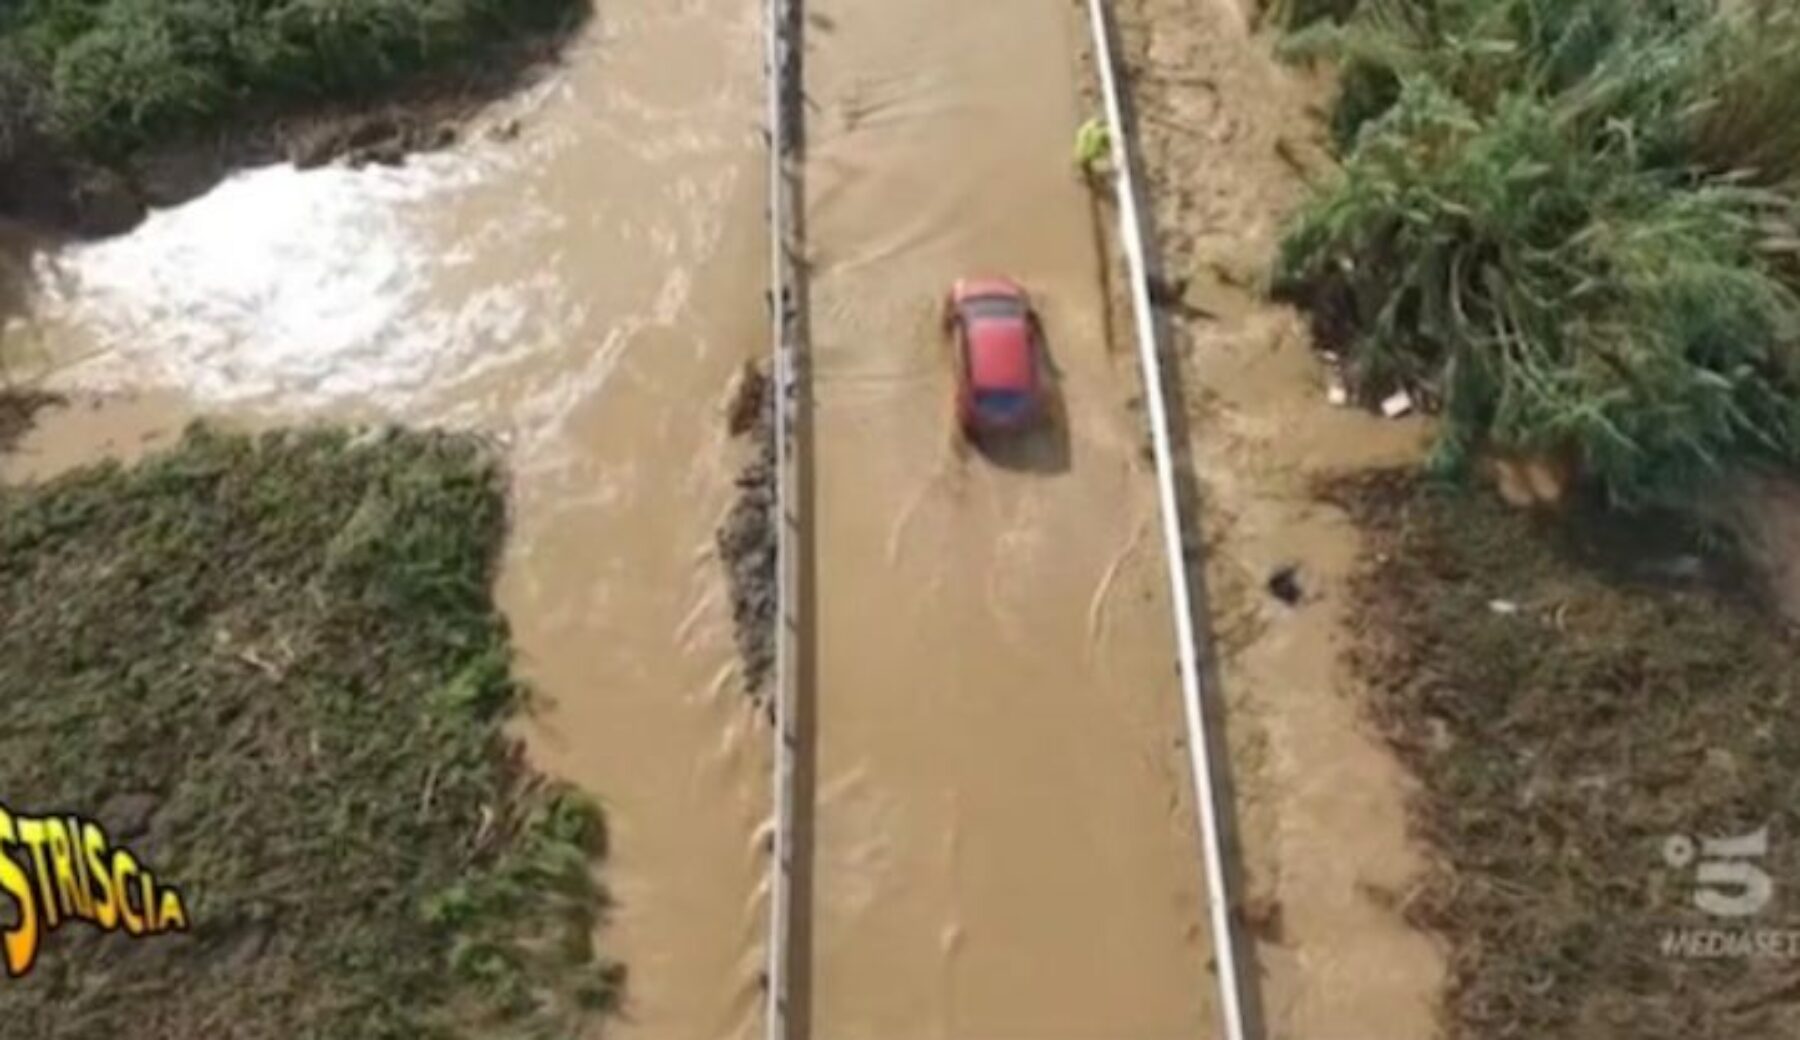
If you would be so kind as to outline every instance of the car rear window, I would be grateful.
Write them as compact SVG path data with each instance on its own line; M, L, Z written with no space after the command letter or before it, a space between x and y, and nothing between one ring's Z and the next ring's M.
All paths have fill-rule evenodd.
M976 404L978 409L985 414L995 418L1004 419L1013 418L1027 410L1030 404L1030 395L1019 391L984 391L976 394Z
M965 315L971 318L1017 318L1024 310L1016 299L999 296L983 296L963 301L961 306Z

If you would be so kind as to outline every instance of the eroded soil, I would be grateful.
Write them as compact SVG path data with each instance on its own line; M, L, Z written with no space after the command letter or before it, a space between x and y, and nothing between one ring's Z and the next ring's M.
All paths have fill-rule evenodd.
M1800 1028L1789 954L1757 954L1725 945L1684 950L1670 942L1684 933L1781 934L1800 923L1782 889L1800 866L1796 714L1795 640L1738 564L1710 555L1692 536L1643 518L1619 519L1582 511L1557 519L1518 512L1487 493L1457 492L1393 473L1339 481L1327 491L1368 534L1364 563L1351 588L1359 646L1353 656L1385 735L1421 781L1414 803L1415 832L1435 851L1429 882L1404 905L1409 916L1447 938L1452 950L1445 1013L1448 1036L1464 1040L1522 1036L1594 1040L1793 1036ZM1700 861L1707 841L1761 835L1763 848L1738 860L1774 880L1765 900L1728 868L1710 882ZM1699 898L1704 890L1743 906L1713 915Z

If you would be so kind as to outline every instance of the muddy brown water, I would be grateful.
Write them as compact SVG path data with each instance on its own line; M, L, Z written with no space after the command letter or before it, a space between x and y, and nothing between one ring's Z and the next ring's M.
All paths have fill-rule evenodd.
M558 73L487 115L464 146L389 169L252 170L118 240L37 255L30 292L4 328L9 371L78 392L75 407L49 416L9 463L9 476L41 475L100 454L131 454L167 440L196 413L243 425L316 420L432 422L487 431L504 440L514 479L514 525L499 590L526 676L543 698L528 735L537 761L603 798L614 849L604 877L619 903L601 944L631 968L628 1014L611 1035L697 1040L751 1036L758 1028L767 736L737 684L728 612L710 542L741 453L716 417L731 372L766 349L759 5L738 0L609 0ZM484 129L522 119L517 141ZM89 393L132 392L96 408Z
M1183 1039L1216 1035L1215 1001L1174 659L1126 313L1108 313L1094 212L1071 163L1085 27L1080 6L1046 0L809 0L808 181L816 400L813 885L803 900L811 1040ZM314 420L437 422L490 432L505 443L514 476L514 528L499 589L526 675L543 697L528 734L537 761L604 798L614 833L606 880L620 902L602 944L631 967L630 1006L615 1035L701 1040L756 1034L765 909L766 732L740 691L712 536L742 453L717 417L731 372L766 349L759 5L742 0L616 0L605 5L561 73L484 118L525 127L511 143L487 138L392 169L255 170L115 241L37 255L24 299L0 312L8 372L76 392L5 463L8 477L37 477L100 455L133 455L166 442L194 414L245 425ZM1416 435L1325 408L1298 324L1253 291L1298 180L1276 155L1311 99L1268 62L1231 0L1130 0L1121 7L1148 117L1164 244L1194 285L1182 338L1204 482L1254 888L1284 911L1285 934L1262 949L1275 1036L1426 1037L1440 969L1431 947L1370 892L1402 893L1418 862L1404 841L1403 782L1339 688L1344 619L1332 596L1356 557L1354 532L1305 493L1315 468L1409 457ZM950 278L989 270L1017 275L1039 295L1057 369L1062 432L989 457L960 453L950 432L950 362L935 319ZM1310 598L1292 612L1257 597L1262 574L1299 561Z
M814 379L816 609L814 877L810 899L810 1028L813 1040L1207 1037L1216 1029L1199 856L1180 730L1173 636L1155 533L1156 503L1139 420L1127 405L1138 390L1129 340L1112 343L1091 201L1072 164L1086 26L1079 6L1040 0L811 0L806 76L809 100L808 202ZM1012 274L1037 295L1058 376L1059 430L987 456L959 451L952 433L952 367L936 322L951 279L982 272Z

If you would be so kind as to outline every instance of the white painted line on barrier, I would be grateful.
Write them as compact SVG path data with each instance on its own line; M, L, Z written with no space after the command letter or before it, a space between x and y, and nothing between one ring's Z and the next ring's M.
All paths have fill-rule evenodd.
M797 391L790 233L794 216L787 167L790 133L787 107L790 84L794 0L766 0L766 67L770 243L770 295L773 361L772 384L776 465L774 519L777 526L775 661L773 671L773 752L772 781L775 818L772 837L769 939L765 971L767 1040L787 1040L789 1031L790 941L793 907L795 747L797 736L794 708L797 677L798 576L793 411Z
M1139 353L1152 438L1175 627L1189 751L1202 838L1204 864L1225 1040L1245 1040L1247 1033L1229 879L1222 846L1221 821L1226 814L1211 766L1211 751L1193 623L1192 597L1187 570L1172 446L1170 442L1156 318L1150 297L1144 233L1116 66L1117 56L1107 0L1089 0L1090 16L1111 141L1121 232L1129 273Z

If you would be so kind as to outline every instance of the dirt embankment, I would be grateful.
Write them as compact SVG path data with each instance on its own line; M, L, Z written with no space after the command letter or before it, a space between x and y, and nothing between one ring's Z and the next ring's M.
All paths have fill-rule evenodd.
M1163 257L1161 304L1177 366L1206 545L1205 577L1240 813L1250 921L1255 932L1271 1038L1345 1037L1424 1040L1432 1036L1445 964L1430 938L1403 919L1424 861L1406 833L1406 774L1365 716L1365 694L1341 655L1353 635L1349 581L1364 545L1350 517L1315 498L1316 475L1415 460L1421 448L1421 430L1332 405L1303 319L1265 299L1279 231L1322 153L1318 113L1324 92L1277 63L1233 0L1126 0L1119 8L1156 239Z
M192 138L137 154L116 164L103 165L48 146L0 167L0 213L45 230L94 237L123 233L138 225L150 208L177 205L202 195L235 169L288 161L304 169L341 161L352 165L399 164L412 154L448 147L460 139L466 121L487 102L517 88L535 65L522 59L510 72L505 86L483 80L466 84L445 84L370 106L248 118L214 135ZM516 123L498 124L492 132L504 136L516 132Z

